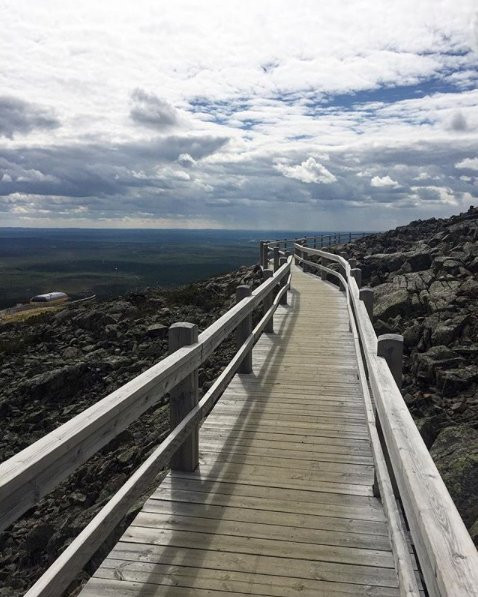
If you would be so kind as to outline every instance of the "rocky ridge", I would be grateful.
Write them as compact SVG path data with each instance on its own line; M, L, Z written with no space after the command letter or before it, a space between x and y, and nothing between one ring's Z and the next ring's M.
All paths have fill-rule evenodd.
M201 332L235 304L235 289L241 283L255 288L261 283L260 268L243 267L236 272L173 290L147 289L116 300L73 306L54 313L45 313L25 322L0 325L0 412L3 433L0 438L0 461L4 461L110 393L166 356L168 327L176 321L196 322ZM81 467L69 478L0 536L0 597L13 597L23 594L95 515L169 431L168 396L149 411ZM234 337L223 343L199 371L199 386L204 393L235 353Z
M474 540L478 542L478 265L478 208L471 207L468 212L445 219L418 220L384 233L370 235L354 243L336 247L336 251L348 258L354 257L362 271L362 286L374 287L375 304L373 325L377 333L401 333L404 338L404 376L402 393L426 444Z

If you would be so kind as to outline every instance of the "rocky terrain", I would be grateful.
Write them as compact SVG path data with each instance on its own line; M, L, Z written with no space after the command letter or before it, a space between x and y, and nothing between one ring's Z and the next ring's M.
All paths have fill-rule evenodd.
M201 332L235 303L235 290L240 283L255 287L261 283L260 269L243 267L236 272L175 290L147 290L115 300L75 306L40 315L25 322L0 324L0 414L2 425L0 440L0 461L7 459L125 383L167 355L167 328L176 321L196 322ZM0 597L14 597L22 594L58 556L169 431L168 396L161 404L151 409L107 446L0 536ZM198 373L202 392L208 388L235 352L234 338L225 341Z
M355 257L362 272L362 286L375 287L374 327L377 333L399 333L403 335L405 348L403 393L404 398L450 492L474 540L478 544L478 218L478 208L471 207L468 212L446 219L419 220L387 232L368 236L352 244L337 247L337 251L347 257Z

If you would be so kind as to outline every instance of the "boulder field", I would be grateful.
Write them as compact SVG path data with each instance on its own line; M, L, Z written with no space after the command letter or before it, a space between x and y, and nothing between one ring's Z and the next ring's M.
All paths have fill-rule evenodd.
M404 336L404 376L402 394L473 539L478 543L478 208L471 207L467 212L445 219L418 220L384 233L373 234L353 243L336 247L336 251L345 257L357 259L357 267L362 268L362 286L373 287L375 300L373 324L377 334L398 333Z

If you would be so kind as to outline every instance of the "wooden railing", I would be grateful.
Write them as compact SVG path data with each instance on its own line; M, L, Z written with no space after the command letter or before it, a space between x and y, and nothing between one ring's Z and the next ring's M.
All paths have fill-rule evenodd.
M331 247L340 244L353 242L368 235L370 233L340 232L342 233L324 234L302 237L299 239L288 239L290 238L261 241L259 249L260 251L259 263L266 269L268 261L275 255L284 256L294 251L294 243L298 242L310 245L314 249L318 248Z
M169 392L171 418L176 424L165 439L27 593L28 597L58 597L74 579L107 537L117 526L131 507L172 459L172 469L189 470L196 468L198 449L197 441L199 427L237 371L250 372L252 349L264 330L272 331L273 317L278 305L286 303L290 283L291 257L278 264L274 271L268 270L263 271L265 281L252 292L248 286L238 286L237 304L199 335L194 324L174 324L169 331L170 347L174 352L146 371L55 430L0 465L0 531L15 521L82 464ZM235 329L239 349L231 361L202 399L198 401L197 369ZM252 313L262 302L264 315L252 330Z
M388 519L393 550L400 581L401 595L418 595L418 585L414 578L403 525L396 507L396 497L401 502L427 590L429 595L456 597L478 595L478 557L476 549L403 399L400 391L401 373L402 336L388 334L377 338L370 318L373 310L373 290L361 287L361 270L338 255L306 246L301 242L294 243L294 259L307 271L320 273L322 279L335 278L346 295L351 328L357 347L359 373L365 398L378 487ZM334 263L339 271L325 265Z

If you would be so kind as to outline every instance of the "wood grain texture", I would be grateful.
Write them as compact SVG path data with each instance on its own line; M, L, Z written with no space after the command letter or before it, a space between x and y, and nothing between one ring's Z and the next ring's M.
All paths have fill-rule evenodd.
M288 305L278 305L274 323L275 334L264 334L253 349L252 374L236 374L200 429L200 464L197 472L171 472L148 500L135 520L83 590L83 595L234 595L398 595L398 580L382 504L372 493L374 473L365 406L358 376L353 338L348 329L347 299L331 285L321 283L294 267ZM331 346L330 339L334 333L338 341Z

